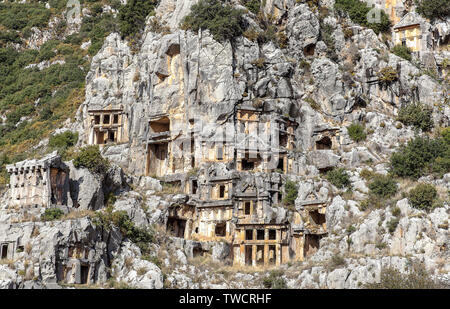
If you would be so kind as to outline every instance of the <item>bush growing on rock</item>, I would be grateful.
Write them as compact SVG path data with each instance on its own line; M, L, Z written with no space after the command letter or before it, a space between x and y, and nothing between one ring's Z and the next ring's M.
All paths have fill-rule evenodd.
M410 202L411 206L418 209L427 210L427 211L431 209L438 196L436 188L432 184L420 183L414 188L409 191L408 196L408 201Z
M261 3L260 0L243 0L243 3L246 8L250 11L255 14L258 14L260 10Z
M245 30L245 27L243 17L243 11L232 7L228 4L223 4L218 0L200 0L199 2L191 7L191 13L184 18L182 23L181 28L185 30L189 29L196 32L200 29L204 30L209 29L215 40L220 41L232 40L236 37L241 36Z
M284 274L280 271L271 271L270 274L263 279L263 284L265 288L272 289L283 289L287 288L287 285L285 279L281 276Z
M127 238L138 246L141 250L141 254L148 254L148 243L155 243L155 234L152 228L148 229L142 228L137 227L129 217L126 211L113 211L113 207L109 206L103 211L97 212L92 222L97 226L108 231L113 227L117 227L120 231L123 236Z
M413 103L400 108L398 114L397 120L401 122L405 125L411 125L415 127L424 131L430 131L433 127L432 109L424 104L418 103Z
M409 47L398 44L393 47L392 52L393 53L398 56L406 60L411 61L412 59L412 51Z
M41 215L41 220L44 221L48 221L57 220L61 218L64 214L65 213L61 210L57 208L47 208L44 213L44 214Z
M332 170L328 172L326 176L327 180L331 182L336 187L341 189L345 187L350 187L351 183L350 181L350 177L344 168L338 168Z
M138 0L128 0L126 5L122 6L120 9L118 17L119 17L119 26L122 37L130 37L134 36L144 29L145 25L146 18L154 9L158 2L157 0L148 0L144 1Z
M285 196L283 200L283 203L284 205L290 207L288 208L293 208L295 205L295 201L298 195L298 192L297 185L295 182L288 180L285 185Z
M335 43L335 39L333 35L334 30L332 25L324 23L320 23L320 35L322 39L322 41L326 44L327 48L327 52L331 60L337 61L338 60L338 56L336 52Z
M433 173L441 175L450 172L450 144L448 144L444 138L429 139L429 138L416 137L403 146L390 157L390 167L393 174L402 177L409 177L416 179L421 176Z
M65 152L66 154L67 149L73 146L77 143L78 139L78 133L74 133L69 131L66 131L66 132L51 136L49 140L49 144L48 145L50 149L54 149L58 151L64 158Z
M51 14L50 10L46 9L44 3L21 3L18 5L15 3L10 3L6 2L0 4L0 24L8 29L20 30L29 29L33 27L44 27L48 24Z
M338 254L334 254L331 258L328 265L330 270L333 270L337 268L342 267L347 265L345 258Z
M356 142L362 141L366 139L366 134L364 130L364 126L358 123L354 123L347 127L347 129L348 133L351 139Z
M89 169L93 173L101 174L105 174L109 167L109 161L102 157L98 145L90 145L81 149L80 153L77 153L73 162L74 166L77 168L83 167Z
M393 218L388 222L387 223L388 231L391 233L393 233L396 229L399 223L400 219L398 218Z
M385 268L381 269L380 282L366 284L362 287L369 289L434 289L444 287L440 283L433 279L431 275L427 272L425 267L421 266L414 265L409 271L408 273L402 273L394 268Z
M397 182L393 178L389 176L378 175L374 177L372 181L369 185L370 193L375 195L379 197L386 198L390 197L396 194L397 190Z
M9 183L9 174L6 170L6 165L11 163L11 161L9 157L5 154L1 154L0 157L0 192L2 188L2 187L8 183Z
M336 0L334 6L336 10L346 12L349 16L352 21L362 26L367 27L373 30L377 35L381 32L386 32L390 30L391 24L389 18L386 13L381 9L380 12L381 22L372 23L367 20L367 15L371 9L367 4L361 1L357 0Z
M383 68L377 73L378 78L380 83L384 85L388 85L392 83L398 79L398 74L396 70L390 66L387 66Z
M441 135L443 138L444 142L448 145L450 145L450 127L449 127L442 129L441 134Z
M416 11L423 16L431 20L432 21L436 19L443 19L447 18L450 14L450 2L447 0L415 0L417 6Z

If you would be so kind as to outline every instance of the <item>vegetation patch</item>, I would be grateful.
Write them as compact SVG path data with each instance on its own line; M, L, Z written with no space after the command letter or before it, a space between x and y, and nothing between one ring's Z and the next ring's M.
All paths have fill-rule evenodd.
M366 139L366 135L365 131L364 126L358 123L354 123L347 127L347 129L348 133L351 139L356 142L362 141Z
M66 131L66 132L54 135L50 137L48 147L49 145L50 150L57 150L60 155L64 158L67 150L71 147L75 146L78 140L78 133L76 132Z
M412 59L412 51L409 47L398 44L399 45L395 45L392 49L392 53L393 53L399 57L400 57L406 60L411 61Z
M423 16L431 20L432 21L436 19L440 19L445 20L450 14L450 2L447 0L416 0L415 2L417 6L416 11Z
M29 30L33 27L46 27L51 16L50 10L46 9L44 3L38 3L34 2L30 3L22 3L19 5L16 3L11 3L8 2L4 3L0 3L0 25L1 25L8 29L15 30Z
M44 221L51 221L61 219L59 218L63 217L64 213L63 211L57 208L47 208L44 213L44 214L41 215L41 220Z
M386 13L382 10L380 10L380 22L374 22L372 23L367 20L367 15L371 9L366 3L358 0L336 0L334 6L336 10L347 13L352 21L362 26L367 27L373 30L377 35L381 32L389 32L391 24L389 18Z
M335 40L333 36L333 32L334 30L332 25L321 22L320 25L320 34L322 41L326 44L327 48L327 53L329 56L331 60L335 61L339 60L336 52L335 44Z
M399 223L399 218L393 218L388 222L387 223L388 231L392 234L396 229Z
M142 255L149 254L149 243L153 243L156 241L154 229L150 228L143 228L137 227L129 217L126 211L113 211L113 207L109 206L103 211L96 212L93 222L96 226L109 231L114 227L118 228L123 236L127 238L134 243L140 248Z
M280 271L274 271L276 270L269 272L269 275L263 278L263 284L265 288L270 289L286 289L287 287L286 280L282 277L283 275L284 274Z
M259 13L261 5L261 1L259 0L244 0L242 1L245 7L254 14L256 14L257 15Z
M390 167L393 174L402 177L408 177L416 179L422 176L434 173L440 176L446 173L450 172L450 144L447 139L448 130L443 130L443 136L434 139L419 137L414 138L404 145L397 151L393 153L390 159Z
M381 271L380 282L372 283L363 285L364 288L371 289L432 289L443 288L443 285L432 278L432 276L427 272L425 267L421 266L422 267L415 266L410 270L406 273L402 273L394 268L383 268Z
M330 269L328 270L333 270L337 268L346 266L347 264L345 260L341 255L337 254L336 254L334 255L333 255L329 262L328 268Z
M369 185L370 193L382 198L386 198L391 197L396 194L397 190L397 182L390 176L378 175L374 177L372 181Z
M338 168L332 170L328 172L326 176L327 180L331 182L336 187L341 189L345 187L349 187L351 186L350 177L344 168Z
M408 196L408 200L412 207L419 209L428 211L432 209L434 205L435 201L437 201L438 195L436 188L433 185L425 183L420 183L414 188L409 191Z
M289 208L294 208L295 206L295 201L298 195L298 190L297 185L295 182L288 180L287 179L285 186L285 195L283 199L283 204Z
M215 40L223 42L223 41L232 40L237 37L242 35L245 30L245 27L243 17L243 11L235 8L228 4L225 4L218 0L200 0L199 2L191 7L191 13L184 18L181 27L184 31L188 29L196 32L200 29L204 30L208 29L213 36Z
M390 66L385 66L387 67L382 68L377 74L379 82L383 85L389 85L398 80L398 75L396 70Z
M432 108L420 103L412 103L400 108L398 114L397 120L401 122L405 125L411 125L418 129L425 131L430 131L434 125L432 115Z
M118 17L119 19L119 27L122 37L127 38L133 43L139 39L143 30L144 30L145 26L146 19L149 14L153 12L158 3L158 0L148 0L144 1L140 0L128 0L126 4L120 8Z
M103 158L100 152L98 145L90 145L82 148L76 155L73 162L74 166L77 168L83 167L89 169L92 173L101 174L105 174L109 167L109 162L107 159Z

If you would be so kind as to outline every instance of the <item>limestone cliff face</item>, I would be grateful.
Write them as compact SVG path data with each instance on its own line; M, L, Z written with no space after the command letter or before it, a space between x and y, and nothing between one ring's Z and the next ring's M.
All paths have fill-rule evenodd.
M131 173L144 174L145 150L141 145L149 131L148 121L153 115L165 113L176 115L181 127L194 117L208 123L215 123L231 116L236 104L251 105L258 101L265 104L266 109L277 109L280 115L289 115L298 120L298 147L305 154L314 147L313 137L315 130L340 126L357 119L365 119L380 122L384 114L394 113L402 106L411 102L421 102L433 107L435 122L443 126L448 125L450 112L446 99L446 86L425 74L409 62L390 53L373 31L356 26L350 27L353 34L348 40L344 38L342 26L332 14L323 21L332 27L338 59L334 61L328 58L327 47L321 39L318 13L312 13L306 4L295 4L295 1L267 2L265 9L287 13L280 20L289 38L288 49L279 49L272 43L260 45L243 37L237 39L234 44L216 42L207 31L196 33L177 29L177 25L188 12L189 3L163 1L158 8L156 18L164 18L171 29L171 34L154 33L147 27L141 48L134 54L118 34L111 34L106 40L102 49L94 58L87 78L86 99L77 117L84 124L78 132L84 137L83 141L88 143L89 121L89 109L122 108L128 117L129 145L129 154L120 159L122 166L127 167ZM386 157L378 149L384 149L382 138L394 143L398 137L410 135L407 129L379 134L379 127L374 125L375 134L370 137L373 142L366 144L378 160ZM387 66L394 68L398 73L398 79L389 85L384 86L376 82L378 71ZM345 130L340 129L339 145L349 144ZM310 109L311 97L317 103L319 110ZM300 61L309 62L308 67L299 66ZM361 110L359 106L371 105L369 110ZM251 22L253 17L250 12L246 18ZM371 110L379 112L371 116Z

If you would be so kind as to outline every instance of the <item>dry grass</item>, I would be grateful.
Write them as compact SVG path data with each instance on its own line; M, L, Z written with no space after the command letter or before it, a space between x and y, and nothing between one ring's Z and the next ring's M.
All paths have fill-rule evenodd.
M446 188L442 186L435 186L436 189L438 194L438 198L443 201L445 201L450 199L450 194L447 188Z
M179 194L183 193L183 192L180 185L176 185L167 183L163 183L162 186L162 190L158 192L155 193L155 195L160 196L168 195L173 194Z
M36 226L35 225L31 234L32 239L34 237L36 237L40 235L40 231L38 227Z
M0 265L7 265L9 268L14 270L15 269L14 260L10 259L0 259Z
M142 267L137 270L137 274L140 276L142 276L146 274L148 270L146 267Z
M133 257L125 257L124 262L124 264L125 268L130 269L132 267L133 263Z
M32 251L32 246L30 242L28 242L25 246L25 252L29 255Z
M61 220L66 220L77 219L87 217L93 217L95 216L95 212L91 210L76 210L71 212L70 212L62 217Z

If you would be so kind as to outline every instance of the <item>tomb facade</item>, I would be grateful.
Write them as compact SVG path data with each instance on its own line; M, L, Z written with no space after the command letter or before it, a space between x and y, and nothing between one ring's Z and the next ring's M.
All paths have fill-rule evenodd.
M118 107L116 108L109 106L104 109L93 109L88 111L89 119L89 127L88 144L103 145L113 143L123 143L128 142L127 117L122 108Z
M11 202L12 206L25 207L40 206L40 207L61 206L71 206L69 182L69 168L62 162L60 157L55 152L39 160L27 160L15 163L16 164L7 165L6 169L10 175L10 186Z

